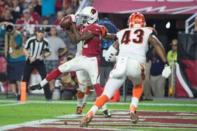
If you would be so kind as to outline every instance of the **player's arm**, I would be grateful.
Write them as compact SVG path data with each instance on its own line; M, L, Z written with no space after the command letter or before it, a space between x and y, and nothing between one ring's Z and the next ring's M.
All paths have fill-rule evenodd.
M82 40L86 40L90 39L94 37L94 34L92 32L88 31L81 33L80 32L77 28L75 24L72 24L71 27L71 29L73 33L73 40L77 43L78 43Z
M154 34L151 34L149 37L149 42L155 49L157 54L161 59L164 63L167 63L166 53L164 47L163 48L162 44L157 38Z
M70 39L73 43L77 43L76 40L75 36L72 30L66 30L67 33Z
M165 78L168 78L170 76L171 72L170 66L168 66L167 62L166 53L161 43L157 38L155 35L150 35L149 40L150 44L154 46L153 47L155 48L157 54L162 60L165 64L165 66L162 72L162 76Z
M108 33L102 38L110 40L116 40L117 39L116 34Z

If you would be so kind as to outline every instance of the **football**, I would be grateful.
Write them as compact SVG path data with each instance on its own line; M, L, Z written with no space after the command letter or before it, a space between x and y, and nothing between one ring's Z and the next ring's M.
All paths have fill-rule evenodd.
M61 19L60 24L60 26L65 29L69 29L72 23L72 19L71 16L65 16Z

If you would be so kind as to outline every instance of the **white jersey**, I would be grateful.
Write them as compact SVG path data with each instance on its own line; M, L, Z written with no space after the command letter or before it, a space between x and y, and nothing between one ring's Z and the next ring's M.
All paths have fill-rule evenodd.
M134 59L141 63L145 63L146 59L146 53L148 49L148 40L151 33L153 33L153 30L151 28L147 27L142 27L138 28L128 28L121 30L117 33L117 36L119 44L119 52L118 56L129 57L130 59Z

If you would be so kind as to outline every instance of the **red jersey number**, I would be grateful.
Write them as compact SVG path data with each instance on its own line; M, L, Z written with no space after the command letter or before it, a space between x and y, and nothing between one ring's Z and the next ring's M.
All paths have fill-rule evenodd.
M136 34L136 38L132 39L133 42L137 44L141 44L143 42L144 32L143 30L139 29L135 31L134 30L134 34ZM130 38L130 30L128 30L124 32L121 42L123 44L127 44L131 41Z
M124 32L121 42L123 44L128 44L130 41L130 30L128 30Z

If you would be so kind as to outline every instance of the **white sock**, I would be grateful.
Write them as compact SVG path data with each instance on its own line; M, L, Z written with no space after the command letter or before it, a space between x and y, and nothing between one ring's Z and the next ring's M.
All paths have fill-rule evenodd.
M43 87L49 82L45 79L43 79L40 83L41 87Z
M93 113L93 117L95 115L99 108L95 105L94 104L90 110L89 110L87 114L89 114L91 111Z
M83 99L82 104L86 103L88 96L89 95L85 94Z
M101 108L102 112L103 111L107 110L107 105L105 103Z
M82 107L83 103L82 104L83 99L81 99L77 98L77 107Z
M138 106L139 101L137 97L132 97L130 106L133 106L137 108Z

